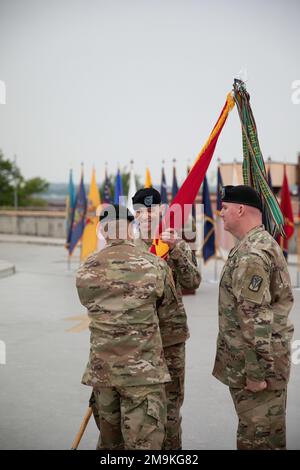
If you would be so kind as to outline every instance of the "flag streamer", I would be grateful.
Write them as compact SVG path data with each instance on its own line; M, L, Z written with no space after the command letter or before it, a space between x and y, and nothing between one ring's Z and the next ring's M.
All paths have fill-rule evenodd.
M240 80L235 79L233 87L234 93L234 97L241 123L242 131L243 153L243 176L244 184L252 187L258 191L263 201L263 218L266 229L274 236L280 233L284 237L284 219L277 199L269 185L264 162L258 139L257 128L250 104L250 96L246 90L245 84Z

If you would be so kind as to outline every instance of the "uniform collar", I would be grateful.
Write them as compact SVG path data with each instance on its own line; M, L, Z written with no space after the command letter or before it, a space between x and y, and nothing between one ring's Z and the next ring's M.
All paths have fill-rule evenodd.
M152 246L153 241L152 239L148 240L146 240L142 238L141 239L141 235L139 231L139 235L136 240L140 240L138 241L142 243L148 248L150 248L151 244Z
M148 248L150 248L153 242L153 240L145 240L141 239L143 242L147 247Z
M254 234L265 230L265 228L263 224L260 225L255 227L254 227L249 231L246 234L231 250L228 256L228 257L232 257L241 246Z
M118 239L116 240L112 240L107 243L107 247L110 246L123 245L130 245L134 246L134 242L132 240L122 239Z

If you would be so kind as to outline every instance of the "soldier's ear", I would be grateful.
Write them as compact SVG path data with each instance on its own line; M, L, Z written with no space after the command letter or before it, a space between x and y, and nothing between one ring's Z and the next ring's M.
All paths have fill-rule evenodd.
M245 205L240 205L238 211L238 215L240 218L243 214L244 216L245 210Z

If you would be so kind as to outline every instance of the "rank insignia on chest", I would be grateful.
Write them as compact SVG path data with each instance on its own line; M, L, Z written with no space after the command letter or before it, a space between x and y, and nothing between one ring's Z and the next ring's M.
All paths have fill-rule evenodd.
M260 288L263 281L263 279L262 277L257 275L253 275L253 276L250 283L248 289L254 292L258 292Z

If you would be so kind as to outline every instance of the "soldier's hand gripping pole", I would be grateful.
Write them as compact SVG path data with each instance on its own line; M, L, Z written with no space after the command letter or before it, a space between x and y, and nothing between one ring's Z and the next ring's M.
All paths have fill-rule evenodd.
M92 407L88 407L88 408L82 422L80 426L80 428L72 444L71 449L72 450L77 450L79 444L81 440L86 428L92 414Z

